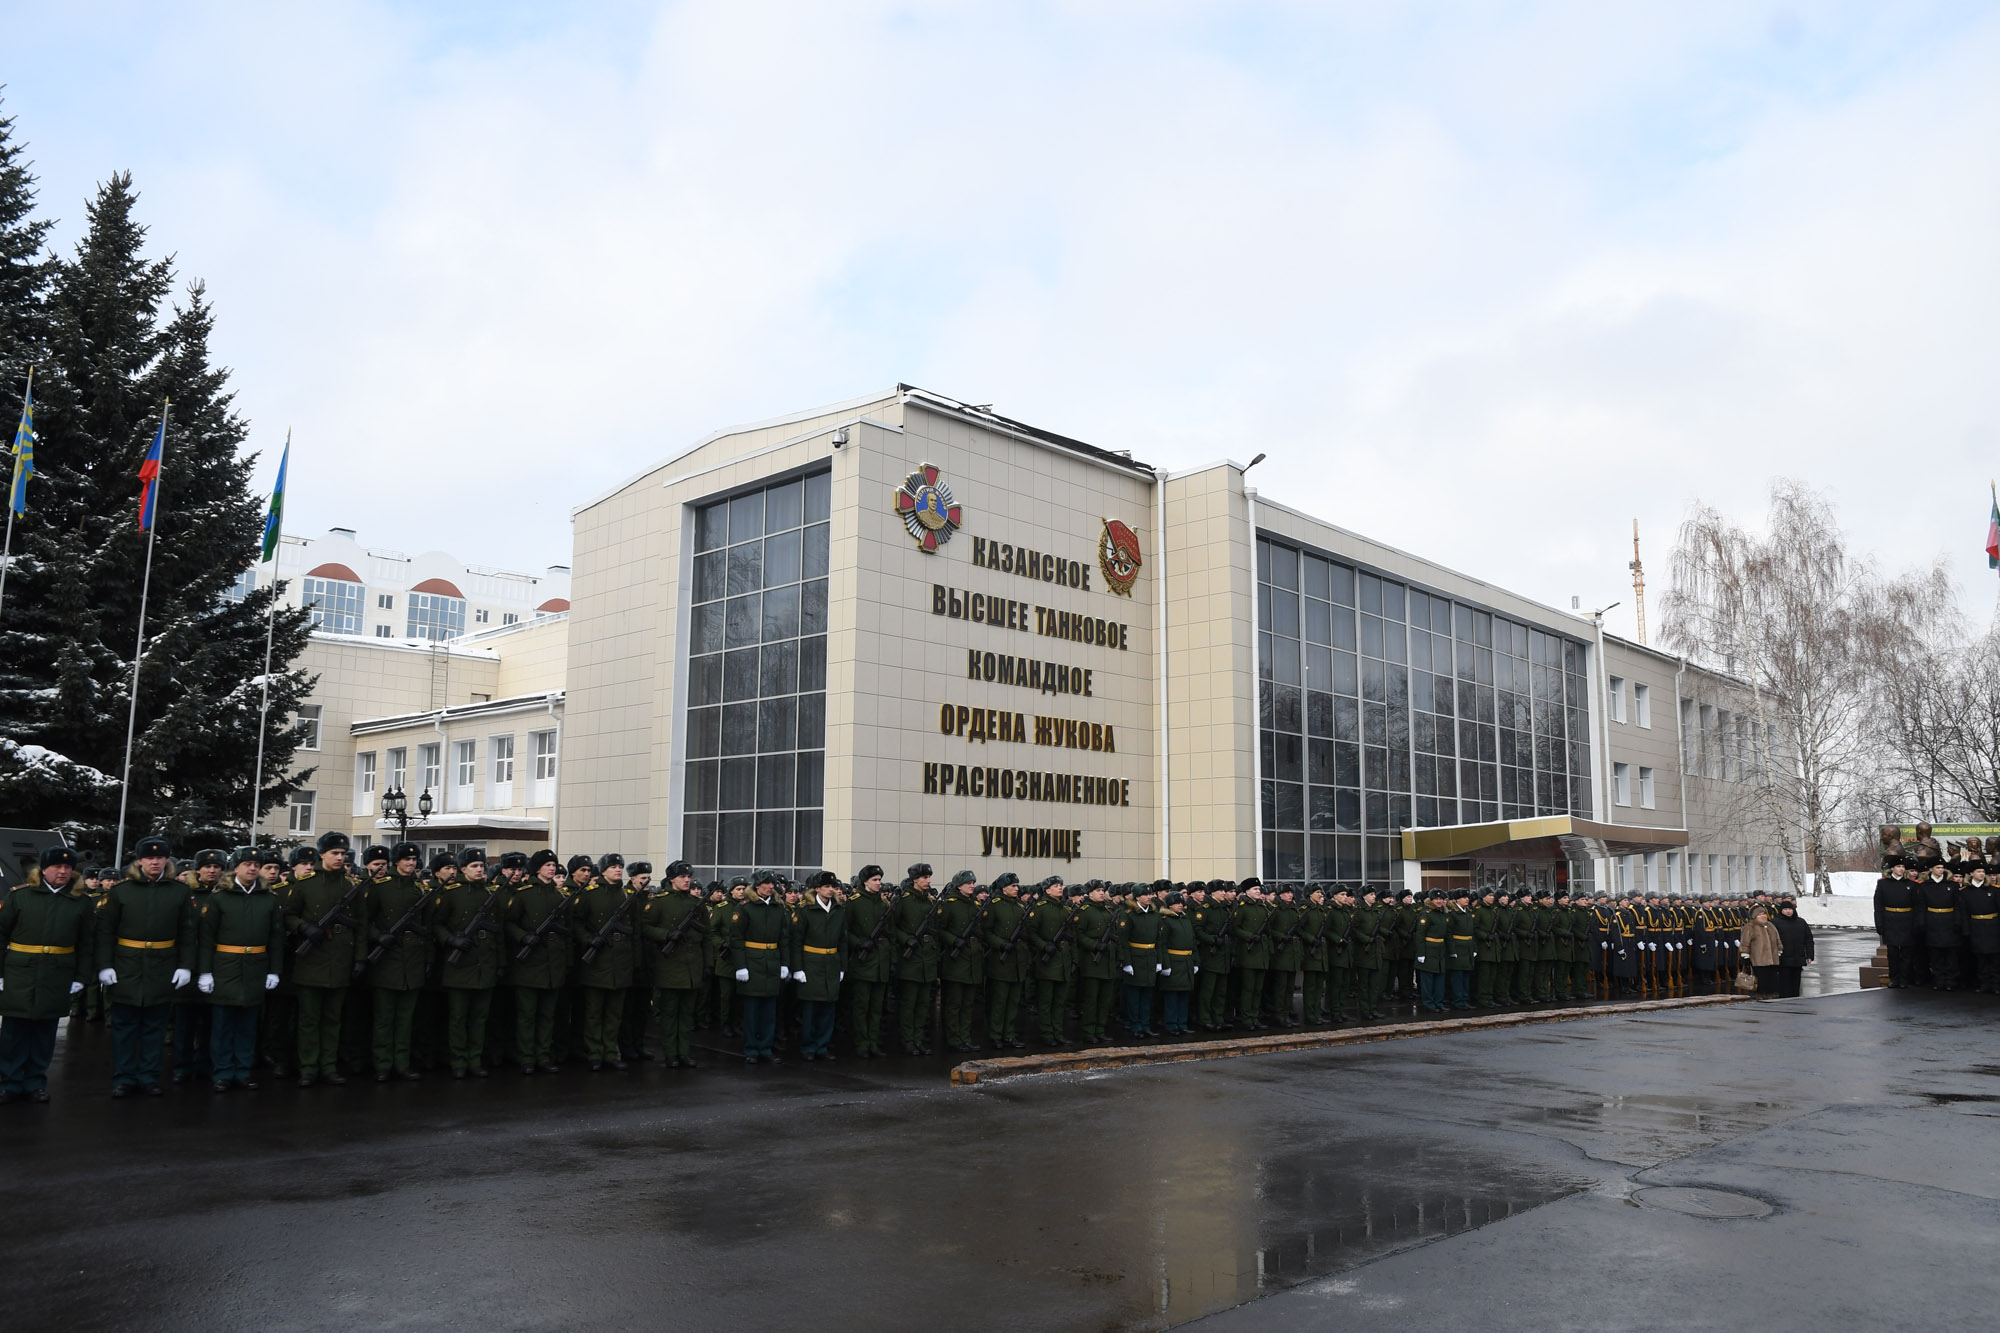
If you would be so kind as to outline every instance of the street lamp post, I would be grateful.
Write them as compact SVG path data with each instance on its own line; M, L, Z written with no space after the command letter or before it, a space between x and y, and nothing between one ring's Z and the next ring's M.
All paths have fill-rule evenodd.
M381 799L381 811L384 818L396 821L399 829L398 842L406 842L410 821L408 797L398 785L385 791ZM416 803L418 823L427 822L434 809L433 799L427 787L420 795Z

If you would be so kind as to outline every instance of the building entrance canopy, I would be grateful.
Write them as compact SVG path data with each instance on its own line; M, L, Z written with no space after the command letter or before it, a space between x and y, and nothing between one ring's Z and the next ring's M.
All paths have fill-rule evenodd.
M1615 825L1564 815L1488 823L1406 829L1401 833L1403 858L1407 861L1431 861L1478 857L1482 860L1575 861L1640 854L1688 845L1689 835L1685 829Z

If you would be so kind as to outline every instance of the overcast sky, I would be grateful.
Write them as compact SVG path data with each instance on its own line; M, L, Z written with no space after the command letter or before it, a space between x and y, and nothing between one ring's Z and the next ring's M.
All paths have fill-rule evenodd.
M288 529L356 526L364 543L531 570L568 558L570 507L715 429L912 382L1175 468L1268 451L1253 480L1294 506L1551 603L1624 601L1608 623L1629 633L1631 521L1639 519L1654 588L1665 589L1673 527L1697 497L1754 520L1771 476L1801 476L1831 493L1859 543L1892 568L1946 556L1971 608L1992 607L1983 482L2000 468L2000 9L1993 4L1501 4L1013 3L321 4L310 5L8 4L0 80L67 250L95 181L131 169L156 248L208 283L267 483L287 425L297 433Z

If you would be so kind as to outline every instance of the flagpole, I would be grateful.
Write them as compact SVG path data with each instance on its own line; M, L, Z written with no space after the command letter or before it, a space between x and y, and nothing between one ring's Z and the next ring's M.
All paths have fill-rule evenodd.
M9 491L4 546L0 546L0 611L4 611L4 593L6 580L11 564L11 535L14 524L15 510L13 501L14 477L9 473ZM31 363L28 369L23 411L24 417L32 400L32 384L34 367ZM15 467L19 468L19 460L16 456Z
M164 478L157 474L153 481L152 520L148 524L148 540L138 617L138 629L128 711L128 731L124 754L119 815L112 864L121 867L129 794L130 771L136 726L137 695L144 648L146 612L150 586L150 571L157 534L158 493ZM170 400L164 400L160 436L162 444L161 473L164 461L164 436Z
M261 813L261 776L267 729L270 686L270 673L274 639L275 611L277 602L276 581L283 528L283 507L279 502L276 515L276 543L272 546L271 565L273 580L272 600L267 610L267 637L262 680L262 698L260 706L258 740L252 786L252 811L247 833L247 844L254 847L256 843L256 825ZM281 494L286 479L291 432L288 428L278 485Z

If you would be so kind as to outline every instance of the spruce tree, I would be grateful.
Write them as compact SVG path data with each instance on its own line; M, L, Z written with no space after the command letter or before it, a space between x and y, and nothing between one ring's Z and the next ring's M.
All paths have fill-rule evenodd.
M44 247L51 221L33 218L36 204L35 179L14 136L14 119L0 114L0 409L7 445L11 445L29 365L40 359L46 344L46 303L53 267ZM6 473L11 482L11 462Z
M243 839L251 798L270 586L234 603L224 596L258 556L263 498L251 492L246 424L234 409L226 370L209 361L213 314L201 283L171 306L172 261L146 258L131 177L121 173L102 185L88 209L86 233L72 257L58 263L47 303L47 364L37 375L38 472L27 515L17 523L15 564L0 625L0 799L18 825L60 828L92 855L112 852L147 539L138 525L139 469L159 423L163 401L171 401L141 668L124 848L149 831L163 833L181 850ZM288 721L312 683L288 667L308 640L309 615L282 607L277 613L265 775L287 773L297 741ZM266 777L259 806L267 810L297 784Z

